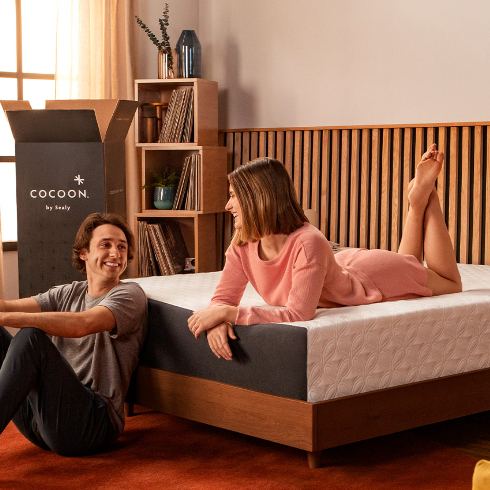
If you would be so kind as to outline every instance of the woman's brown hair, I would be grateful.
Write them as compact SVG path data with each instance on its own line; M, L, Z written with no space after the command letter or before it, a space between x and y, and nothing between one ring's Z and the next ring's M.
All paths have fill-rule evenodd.
M133 259L134 247L134 237L127 223L119 215L110 213L92 213L83 222L78 230L72 250L72 265L86 276L86 268L85 261L80 258L80 254L84 250L89 250L90 242L92 238L95 228L107 224L115 226L121 229L125 235L128 246L127 250L128 252L127 257L129 261Z
M308 220L297 199L296 193L291 179L283 164L276 159L268 158L259 158L237 168L227 177L241 208L242 228L235 230L231 244L240 246L248 242L256 241L269 234L289 234L298 229Z

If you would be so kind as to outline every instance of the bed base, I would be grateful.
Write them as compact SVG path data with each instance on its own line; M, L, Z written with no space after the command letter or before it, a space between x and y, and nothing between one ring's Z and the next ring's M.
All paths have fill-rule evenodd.
M139 366L135 373L134 384L129 401L133 403L169 414L305 450L310 468L320 468L322 450L350 443L490 410L490 369L485 369L321 402L314 403L272 395L218 382L169 372L147 367Z

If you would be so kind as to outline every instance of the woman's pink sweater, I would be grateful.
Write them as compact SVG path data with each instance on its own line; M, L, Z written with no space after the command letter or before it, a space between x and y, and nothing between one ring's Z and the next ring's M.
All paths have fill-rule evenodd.
M334 254L328 241L321 232L306 222L302 227L289 235L278 257L268 261L261 260L258 251L259 242L251 242L241 246L230 246L226 253L226 263L218 285L211 301L211 305L227 305L238 306L248 281L270 307L238 307L237 324L246 325L261 323L274 323L312 320L317 307L336 307L346 305L360 305L383 301L428 296L432 294L425 286L427 279L426 269L413 256L380 250L350 249Z

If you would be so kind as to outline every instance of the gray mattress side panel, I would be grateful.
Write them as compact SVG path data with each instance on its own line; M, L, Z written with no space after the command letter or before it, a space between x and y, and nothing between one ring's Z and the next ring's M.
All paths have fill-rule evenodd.
M187 326L187 320L192 313L190 310L149 299L148 303L149 319L149 326L146 340L140 355L140 365L186 375L212 380L276 395L307 401L307 332L305 328L281 324L265 324L234 327L238 340L230 340L233 357L232 362L217 358L210 350L205 334L196 340Z

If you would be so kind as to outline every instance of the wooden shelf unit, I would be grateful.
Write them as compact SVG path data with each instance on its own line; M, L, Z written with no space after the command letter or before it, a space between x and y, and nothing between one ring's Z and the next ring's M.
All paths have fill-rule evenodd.
M214 213L223 212L226 201L227 185L227 174L226 147L211 147L181 145L178 149L175 145L165 147L152 145L151 147L142 148L141 156L142 182L148 182L151 178L151 172L161 172L167 167L169 171L174 171L180 176L184 163L185 157L195 154L200 155L200 180L198 184L201 190L198 213ZM142 196L142 212L153 211L153 188L143 189Z
M200 190L198 210L158 210L153 207L153 188L143 189L141 193L142 212L135 215L135 230L138 230L138 221L153 223L169 220L179 223L190 257L195 257L196 272L209 272L218 270L220 261L217 256L217 214L224 212L227 196L227 157L226 148L218 146L217 109L217 82L200 79L159 79L155 80L135 80L135 95L140 104L136 121L136 146L140 148L140 158L142 183L150 181L151 172L162 172L166 167L180 176L187 155L198 154L200 158L199 186ZM191 143L144 143L144 128L141 105L151 103L168 103L173 90L182 87L194 87L194 128Z
M200 79L152 79L148 80L135 80L135 98L141 103L135 119L136 145L143 147L158 145L165 146L172 146L176 143L146 143L143 136L145 125L143 124L142 105L154 103L169 103L173 89L188 87L193 87L194 122L193 139L185 145L218 146L218 86L217 82Z

